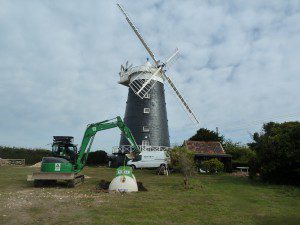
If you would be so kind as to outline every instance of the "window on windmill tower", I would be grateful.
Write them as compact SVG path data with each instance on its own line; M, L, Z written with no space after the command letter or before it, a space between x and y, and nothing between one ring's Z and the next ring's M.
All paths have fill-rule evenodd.
M150 130L148 126L143 126L143 132L149 132Z
M147 146L150 145L149 140L142 140L142 144L143 146Z
M150 108L144 108L144 112L145 114L149 114L150 112Z
M149 99L150 99L150 94L148 93L146 93L144 97L144 98Z

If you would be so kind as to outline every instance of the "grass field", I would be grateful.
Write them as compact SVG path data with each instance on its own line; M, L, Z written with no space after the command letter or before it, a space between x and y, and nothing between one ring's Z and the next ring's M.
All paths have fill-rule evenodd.
M110 194L96 191L96 185L101 179L110 180L114 177L114 169L102 167L96 168L89 167L84 169L84 173L90 177L84 184L71 190L64 187L34 188L31 183L26 183L26 176L35 170L30 167L0 167L0 224L125 224L236 224L300 224L300 188L281 186L266 185L240 177L234 177L226 174L222 175L197 175L192 180L192 189L186 191L183 187L182 178L178 173L167 177L154 175L154 171L143 170L135 171L136 178L142 182L149 191L129 194Z

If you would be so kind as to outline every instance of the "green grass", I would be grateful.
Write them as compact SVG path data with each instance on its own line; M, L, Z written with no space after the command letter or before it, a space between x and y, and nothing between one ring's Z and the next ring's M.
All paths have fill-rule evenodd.
M34 168L26 167L19 168L15 167L0 167L0 224L56 224L60 223L73 224L179 224L300 224L300 189L295 187L268 185L251 181L246 178L230 176L226 174L222 175L197 175L191 179L192 189L184 190L182 177L178 174L173 174L169 176L156 176L153 171L145 170L133 171L138 180L142 182L149 191L129 194L110 194L96 191L95 187L101 179L111 180L116 170L104 167L98 168L89 167L84 169L84 173L92 178L86 180L86 183L73 189L61 187L43 188L34 188L31 183L26 182L26 174L31 174Z

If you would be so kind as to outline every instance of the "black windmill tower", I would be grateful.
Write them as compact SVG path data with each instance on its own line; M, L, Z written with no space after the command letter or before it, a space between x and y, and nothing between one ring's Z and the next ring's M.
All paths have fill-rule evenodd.
M189 116L194 122L198 123L198 120L171 80L166 74L166 68L169 67L176 57L178 53L178 49L163 63L156 59L153 53L121 5L117 4L124 15L127 21L149 54L155 65L152 65L148 60L144 65L138 66L128 66L128 61L125 66L121 65L120 79L119 83L128 87L129 90L124 120L125 124L130 128L135 138L138 145L140 145L142 150L163 150L170 146L166 104L164 89L164 82L167 82L175 93L183 107ZM125 137L121 135L119 150L122 152L126 152L131 150Z

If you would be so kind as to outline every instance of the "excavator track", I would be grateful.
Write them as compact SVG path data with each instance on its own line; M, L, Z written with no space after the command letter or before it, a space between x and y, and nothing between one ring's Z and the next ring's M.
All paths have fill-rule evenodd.
M84 183L84 176L83 174L65 173L55 173L57 174L49 173L44 173L40 172L38 173L34 173L33 179L35 188L36 187L51 186L56 185L57 181L66 181L69 188L72 188Z
M68 186L69 188L73 188L77 186L79 186L79 185L84 183L84 175L82 174L78 174L78 176L77 174L73 180L69 180L68 182Z

